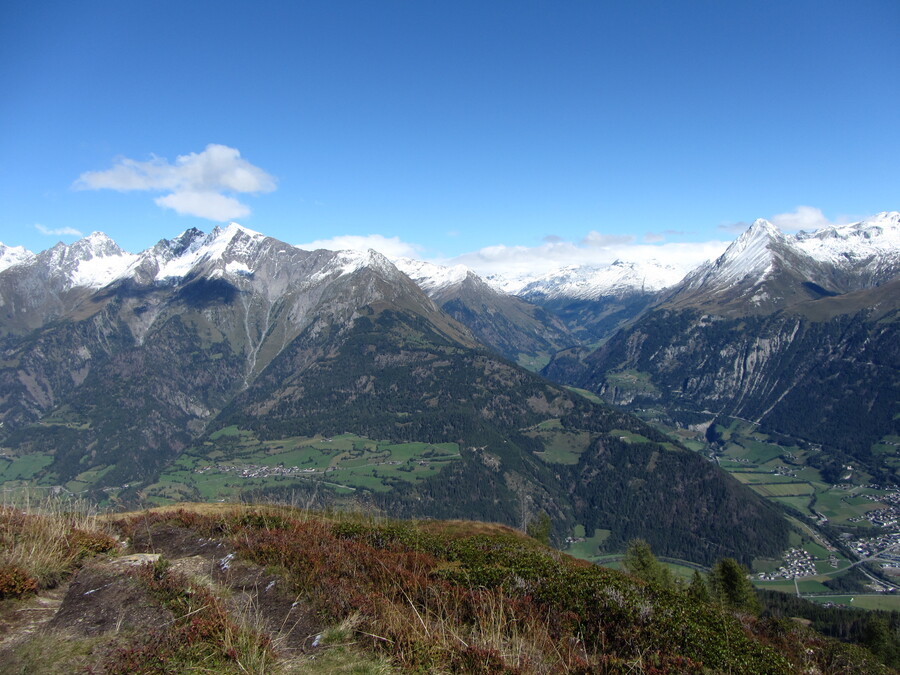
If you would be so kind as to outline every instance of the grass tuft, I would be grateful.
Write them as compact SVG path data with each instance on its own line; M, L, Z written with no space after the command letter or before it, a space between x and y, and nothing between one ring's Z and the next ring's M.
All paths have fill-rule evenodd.
M96 554L116 551L119 544L97 517L97 513L82 502L47 499L36 503L28 504L23 508L6 505L0 507L0 569L19 569L35 582L37 588L52 588L74 571L84 559Z

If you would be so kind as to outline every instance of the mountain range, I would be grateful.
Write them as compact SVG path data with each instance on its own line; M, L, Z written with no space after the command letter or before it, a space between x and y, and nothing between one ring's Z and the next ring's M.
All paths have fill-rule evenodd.
M862 465L879 482L898 483L897 469L872 450L875 444L900 432L900 335L900 213L883 213L861 223L787 236L762 219L755 222L720 257L697 268L653 306L596 350L575 349L557 353L544 372L548 377L595 391L619 405L663 408L668 419L680 424L711 424L739 417L796 442L824 448L816 463L834 483L851 465Z
M726 414L750 418L776 431L823 445L838 468L850 457L892 473L871 456L871 443L896 431L900 356L896 332L900 213L887 213L857 224L786 237L765 220L754 223L722 256L681 278L675 269L618 262L605 268L571 268L520 284L518 296L462 267L447 268L412 260L391 261L376 252L305 251L234 224L205 233L192 229L138 254L127 253L101 232L36 254L0 245L0 479L82 488L98 499L130 503L142 500L209 497L197 478L215 472L217 495L235 487L227 477L242 467L277 466L330 459L302 470L319 480L282 479L253 483L254 495L327 494L404 515L481 518L520 526L547 513L557 542L581 525L588 537L602 531L610 551L642 536L661 554L707 562L726 554L746 561L784 550L788 527L778 510L707 461L639 419L561 386L575 386L627 407L659 406L674 424L711 424ZM354 438L342 454L324 445L339 437ZM629 390L622 372L642 382Z

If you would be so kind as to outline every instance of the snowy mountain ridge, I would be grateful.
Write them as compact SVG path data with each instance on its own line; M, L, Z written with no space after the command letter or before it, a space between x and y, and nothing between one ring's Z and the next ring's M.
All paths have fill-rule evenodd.
M672 265L663 264L655 260L643 263L616 260L612 264L601 266L577 265L564 267L540 276L506 282L507 291L526 298L540 298L553 299L562 297L583 300L592 300L605 296L621 296L633 293L653 293L677 284L689 270Z
M739 286L759 289L750 300L756 304L773 298L762 286L780 275L789 274L833 292L838 293L879 285L900 273L900 212L884 212L857 223L826 227L811 233L802 231L794 235L786 235L766 219L758 219L717 259L703 264L684 278L682 290L714 289L733 289Z
M512 276L486 275L483 280L498 291L532 300L572 299L587 300L638 293L649 294L672 288L682 282L692 289L708 284L726 286L749 281L762 283L780 263L805 273L810 266L827 265L848 273L860 273L864 268L876 284L900 272L900 212L883 212L854 224L830 226L810 233L785 234L766 219L758 219L717 259L692 270L671 263L618 260L606 265L566 265L548 273ZM70 245L59 243L37 255L20 247L0 245L0 272L21 265L41 264L65 289L78 287L99 288L124 278L134 278L143 283L166 284L182 279L202 267L223 276L252 275L265 235L233 222L207 234L191 228L172 240L164 240L137 255L122 250L110 237L98 231ZM392 261L372 250L364 252L340 251L320 274L348 274L367 265L387 274L405 273L430 296L462 283L473 271L462 264L447 266L403 257Z
M393 261L397 268L411 278L426 294L431 295L447 288L463 282L467 276L476 274L464 265L444 266L429 262L405 258L398 258Z

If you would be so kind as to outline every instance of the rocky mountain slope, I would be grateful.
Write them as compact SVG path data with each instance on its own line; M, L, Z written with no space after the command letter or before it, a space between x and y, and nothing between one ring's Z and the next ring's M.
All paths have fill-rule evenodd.
M557 351L575 344L577 339L556 315L533 303L511 294L500 291L460 264L450 268L408 259L395 261L399 269L405 273L446 312L468 327L479 341L512 360L529 367L544 360Z
M861 462L881 479L898 480L898 475L873 455L872 445L900 430L900 360L898 327L900 316L900 214L888 212L858 224L788 237L765 221L756 221L722 256L693 272L651 311L589 355L562 352L543 372L548 377L591 389L619 404L662 407L670 417L683 423L702 423L723 415L749 419L767 430L826 447L833 475L846 463Z
M352 484L327 480L337 465L325 463L320 472L265 483L269 494L320 488L334 497L412 515L474 517L523 526L542 512L551 515L554 539L559 541L577 525L610 531L609 546L620 546L632 536L645 536L662 554L707 561L727 553L745 561L782 550L788 529L777 510L702 459L633 418L594 404L507 361L482 345L471 330L444 311L407 276L380 254L301 250L234 224L205 235L194 229L137 255L126 254L99 233L69 247L59 246L0 273L0 295L8 312L0 376L1 463L7 480L27 479L122 502L140 501L164 471L175 471L170 481L187 491L196 472L213 471L222 490L234 474L301 447L347 432L361 438L349 453L332 461L374 467ZM448 463L422 475L430 455L414 454L404 466L368 451L372 445L400 448L396 452L427 453L434 444L455 447ZM38 312L22 307L24 288L37 283L47 303ZM459 294L469 285L500 309L505 301L467 277ZM540 321L523 309L508 322ZM334 457L323 449L302 462ZM664 528L653 514L668 513Z
M270 361L303 331L315 333L317 325L351 325L360 309L379 301L433 318L437 327L467 347L476 344L465 329L448 318L403 275L378 253L306 252L234 225L207 235L192 230L173 241L164 241L138 257L125 255L99 234L67 247L58 246L27 264L7 268L0 279L0 290L11 328L4 342L5 365L0 374L6 396L0 405L4 432L15 434L10 442L35 451L63 445L53 462L61 478L75 470L62 468L70 461L79 463L87 446L100 464L113 462L134 477L138 467L155 468L181 450L218 410L266 368ZM30 295L30 304L18 294L36 278L46 293ZM90 273L101 267L114 280L97 289ZM28 428L55 410L56 422ZM28 333L25 325L41 322Z

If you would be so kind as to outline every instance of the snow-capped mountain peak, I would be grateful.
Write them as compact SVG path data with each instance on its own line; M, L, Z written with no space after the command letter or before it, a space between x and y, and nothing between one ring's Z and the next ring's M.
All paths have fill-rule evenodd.
M767 221L757 220L715 261L704 264L688 276L676 296L687 302L705 302L721 309L726 301L734 311L765 311L878 286L895 278L900 272L900 212L886 212L853 224L829 226L810 233L802 231L794 235L785 235Z
M468 276L475 274L469 268L464 265L445 266L423 261L415 260L408 258L401 258L393 261L397 268L411 278L426 294L431 295L437 292L463 282Z
M260 245L267 237L260 233L233 222L224 227L216 226L208 235L193 227L172 240L162 240L155 246L142 254L139 262L134 265L133 271L147 281L164 282L183 278L201 265L217 270L219 274L234 274L245 275L250 272L252 259L259 249Z
M761 218L754 221L749 228L742 233L729 248L732 250L732 255L747 253L753 254L756 250L768 248L772 243L777 242L784 241L785 235L781 232L779 228L766 219Z
M874 260L900 262L900 212L883 212L859 222L846 225L833 225L811 233L799 232L794 239L799 248L818 261L833 264L841 267L856 266Z
M759 218L733 242L720 257L699 267L686 278L686 283L691 289L710 284L727 287L749 278L755 285L760 283L773 271L775 258L780 248L788 245L786 237L772 222Z
M109 237L101 232L95 232L69 245L60 243L41 253L36 257L52 274L61 278L62 288L83 287L98 288L123 275L137 258L136 255L125 252Z
M26 262L34 258L35 254L21 246L10 247L0 243L0 271L21 263Z
M208 259L219 258L225 256L237 258L241 258L251 253L257 248L259 243L267 237L263 234L242 226L237 223L233 222L224 228L218 226L213 229L204 242L203 246L206 250L205 254Z

